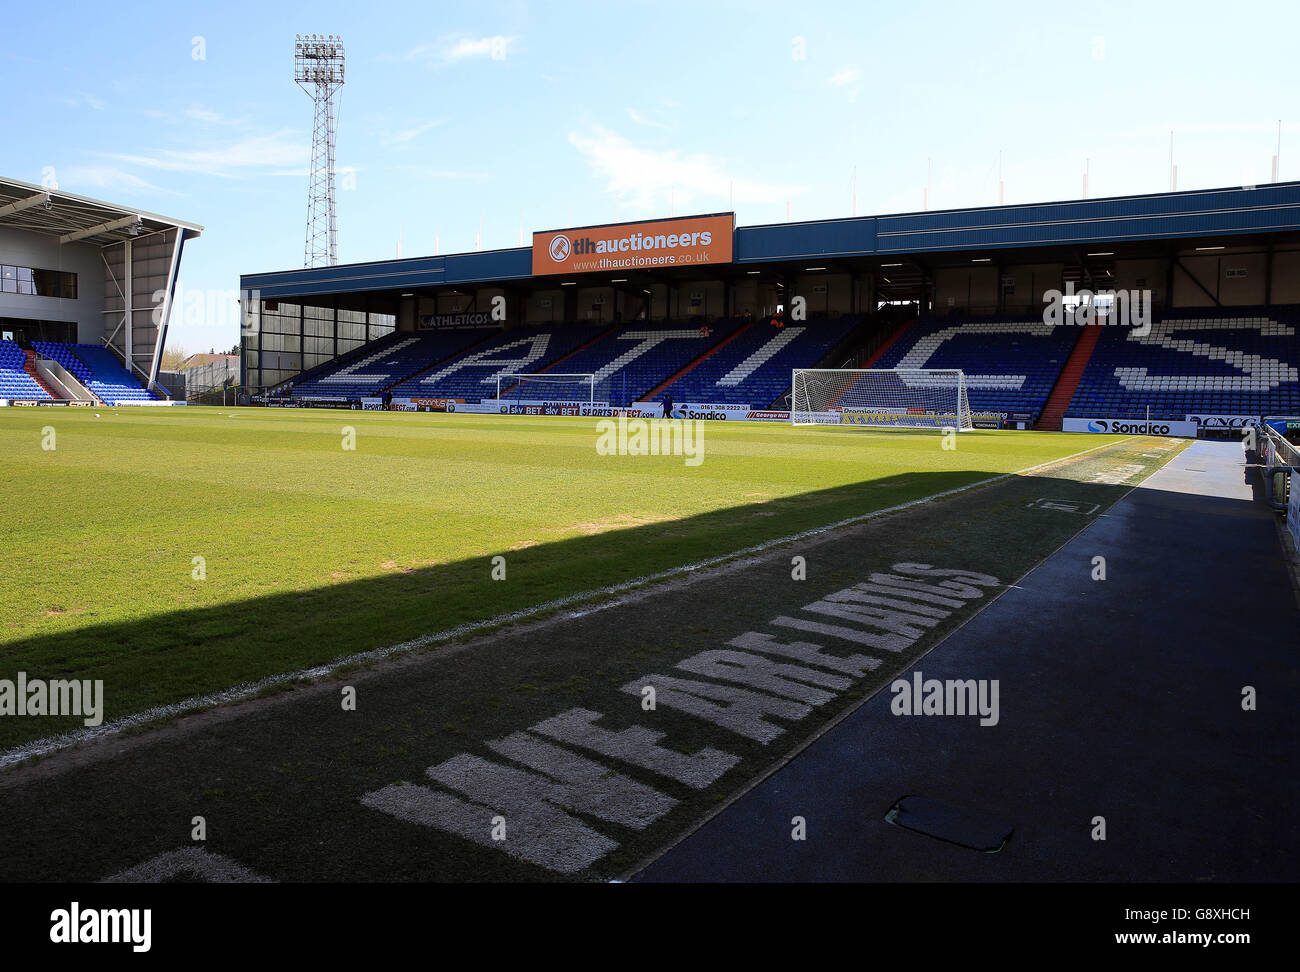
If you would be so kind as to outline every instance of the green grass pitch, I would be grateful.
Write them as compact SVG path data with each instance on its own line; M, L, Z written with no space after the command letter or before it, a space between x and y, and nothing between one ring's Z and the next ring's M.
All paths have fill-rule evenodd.
M105 680L106 719L535 606L550 600L616 584L1066 456L1115 440L1103 436L979 431L959 435L955 450L945 450L939 433L713 422L704 425L702 463L689 467L680 456L599 455L595 419L255 409L0 409L0 494L4 499L0 570L0 672ZM0 746L32 733L33 720L3 720ZM505 580L492 580L493 557L504 556ZM344 449L344 427L355 429L355 449Z

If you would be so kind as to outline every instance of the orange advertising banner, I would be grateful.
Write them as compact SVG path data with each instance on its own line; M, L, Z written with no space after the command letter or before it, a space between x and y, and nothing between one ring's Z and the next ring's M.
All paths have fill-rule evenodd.
M534 275L613 271L728 263L733 257L734 213L719 214L539 232L533 233L532 270Z

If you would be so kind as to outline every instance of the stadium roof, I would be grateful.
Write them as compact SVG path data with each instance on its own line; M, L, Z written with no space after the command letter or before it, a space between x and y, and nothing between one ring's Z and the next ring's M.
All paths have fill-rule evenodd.
M0 177L0 226L55 237L62 243L85 241L103 246L174 228L184 230L187 238L201 235L202 226L74 194L59 189Z
M736 227L733 263L672 269L678 278L725 278L759 268L796 273L805 261L829 262L831 270L862 270L880 266L882 259L908 259L931 268L969 263L973 254L994 253L996 262L1059 260L1091 245L1106 245L1122 256L1156 256L1211 240L1218 244L1275 240L1300 241L1300 182L1278 182L1265 185L1065 201L958 209ZM241 276L241 288L271 299L477 286L554 287L560 278L533 276L530 246L506 249L359 263ZM575 278L597 287L606 284L609 273L589 272Z

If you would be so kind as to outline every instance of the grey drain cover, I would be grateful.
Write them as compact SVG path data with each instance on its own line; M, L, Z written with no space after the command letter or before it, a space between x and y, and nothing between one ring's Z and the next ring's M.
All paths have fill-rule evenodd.
M1013 833L1014 826L982 812L957 807L935 800L918 796L905 796L896 802L886 815L886 821L897 826L978 851L996 853L1002 849Z

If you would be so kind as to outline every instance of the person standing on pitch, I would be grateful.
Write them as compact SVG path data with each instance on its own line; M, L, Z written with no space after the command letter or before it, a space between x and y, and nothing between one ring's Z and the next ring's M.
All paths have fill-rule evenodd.
M665 393L662 399L662 407L663 409L662 418L672 418L673 403L671 395L667 393Z

